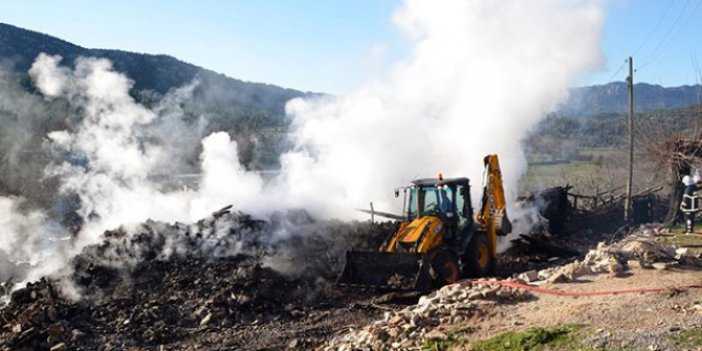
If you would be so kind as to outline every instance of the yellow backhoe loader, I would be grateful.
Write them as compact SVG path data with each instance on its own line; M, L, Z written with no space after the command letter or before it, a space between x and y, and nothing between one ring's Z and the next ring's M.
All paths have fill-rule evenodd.
M379 214L396 219L395 228L377 251L347 251L346 264L338 280L338 284L368 286L391 289L427 290L456 281L462 277L475 277L488 275L493 271L496 257L496 236L510 234L511 225L507 217L502 178L497 155L489 155L484 158L485 169L481 202L475 219L471 202L469 178L444 179L443 177L415 180L408 186L397 189L394 194L399 197L400 192L404 192L403 215Z

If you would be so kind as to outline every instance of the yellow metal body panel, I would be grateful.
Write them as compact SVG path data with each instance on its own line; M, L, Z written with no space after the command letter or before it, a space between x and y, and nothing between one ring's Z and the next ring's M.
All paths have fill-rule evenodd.
M392 252L399 251L398 246L405 248L407 252L420 253L426 253L435 248L440 247L443 243L444 232L443 224L440 218L433 216L425 216L420 218L403 222L386 247L381 250L385 252Z

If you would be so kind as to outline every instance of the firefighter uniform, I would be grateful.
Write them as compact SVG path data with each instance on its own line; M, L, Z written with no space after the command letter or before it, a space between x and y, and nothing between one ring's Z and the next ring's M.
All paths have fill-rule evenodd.
M690 234L694 232L694 224L696 215L699 210L699 203L700 197L696 183L690 176L685 176L683 179L683 183L685 187L681 203L680 208L684 216L686 233Z

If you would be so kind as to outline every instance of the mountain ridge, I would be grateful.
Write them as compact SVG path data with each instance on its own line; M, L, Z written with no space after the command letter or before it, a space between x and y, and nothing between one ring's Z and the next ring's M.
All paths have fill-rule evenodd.
M585 117L602 113L620 113L628 111L628 90L626 82L611 82L606 84L572 88L569 91L569 97L561 106L558 112L563 115L575 117ZM702 101L702 85L686 85L674 87L668 87L643 82L634 84L634 108L636 112L646 112L656 110L680 108L698 104Z
M120 50L86 48L53 36L3 23L0 23L0 70L18 73L26 73L38 55L43 52L52 55L60 55L63 59L62 64L73 66L77 57L97 57L111 60L115 70L126 74L134 83L133 89L139 91L152 91L162 95L174 88L180 87L198 79L202 88L195 92L201 94L200 98L206 103L233 104L247 108L260 109L279 117L284 116L284 103L293 98L318 94L306 92L265 83L249 82L229 77L211 70L182 61L170 55L139 53Z

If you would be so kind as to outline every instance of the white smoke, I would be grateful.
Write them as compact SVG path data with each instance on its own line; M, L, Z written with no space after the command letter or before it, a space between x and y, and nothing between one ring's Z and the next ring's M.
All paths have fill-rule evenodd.
M48 240L32 233L48 233L43 226L46 221L45 215L37 211L25 211L21 209L24 199L16 197L0 197L0 226L3 232L0 236L0 268L0 282L22 277L27 266L34 264L42 259L41 254L44 241ZM7 265L8 262L17 262L17 265Z
M357 215L352 210L374 200L377 209L397 210L391 189L416 177L432 177L441 172L448 177L467 176L474 180L474 190L482 172L482 156L494 152L500 156L508 198L516 198L516 183L527 166L519 141L536 122L565 99L567 88L583 71L596 68L601 60L599 45L603 21L602 1L511 0L499 1L452 1L406 0L396 12L393 21L405 33L412 48L410 57L394 65L386 75L344 96L315 99L297 99L288 103L287 112L293 119L293 150L281 156L281 174L268 182L239 164L237 144L225 133L215 133L202 140L200 188L173 191L163 188L149 176L162 173L165 165L179 163L178 154L188 152L175 148L179 139L170 134L170 142L154 133L153 125L178 126L168 121L170 109L149 109L135 102L129 93L133 81L115 71L106 59L79 58L73 70L59 66L61 57L40 54L29 73L45 98L62 97L81 109L82 122L73 129L48 134L49 143L58 159L46 169L47 175L61 180L61 191L80 197L79 214L85 222L72 245L72 253L99 239L104 230L152 219L164 221L193 221L230 203L240 210L261 216L286 208L305 207L317 216L347 218ZM33 237L39 239L18 240L22 227L0 242L0 249L6 252L26 243L25 251L42 242L48 220L40 214L18 214L12 203L0 212L35 224ZM167 130L182 134L182 140L194 140L199 132L176 127Z
M296 100L288 103L288 113L294 117L296 150L282 157L284 188L294 194L291 199L329 215L350 216L350 209L375 201L378 208L389 209L394 203L390 190L416 176L433 177L440 172L449 177L468 176L475 181L480 179L483 156L493 152L500 156L508 198L515 199L518 180L527 167L519 142L546 113L553 110L566 96L568 88L584 70L596 68L601 60L599 45L603 19L601 1L442 1L407 0L395 14L394 23L409 36L413 48L411 57L395 66L387 79L370 84L342 97L317 100Z
M132 83L127 77L112 70L111 63L103 59L81 58L77 60L75 70L71 71L58 66L59 58L41 54L30 70L30 74L43 94L48 98L63 96L84 111L81 122L74 131L59 131L50 133L48 137L56 155L68 155L49 165L46 171L47 175L61 179L61 191L67 194L75 194L81 199L78 214L86 221L78 241L93 243L104 230L126 224L139 222L149 218L172 220L181 218L188 205L187 201L174 201L185 194L175 193L163 193L148 178L160 160L166 156L161 146L148 143L141 134L145 127L156 120L157 116L154 112L134 102L129 93Z
M191 219L201 218L225 204L236 204L237 208L259 214L274 210L278 207L275 202L269 202L263 193L263 180L258 174L247 172L239 162L237 145L226 132L218 132L210 135L202 140L203 150L201 157L202 177L198 194L192 205Z

